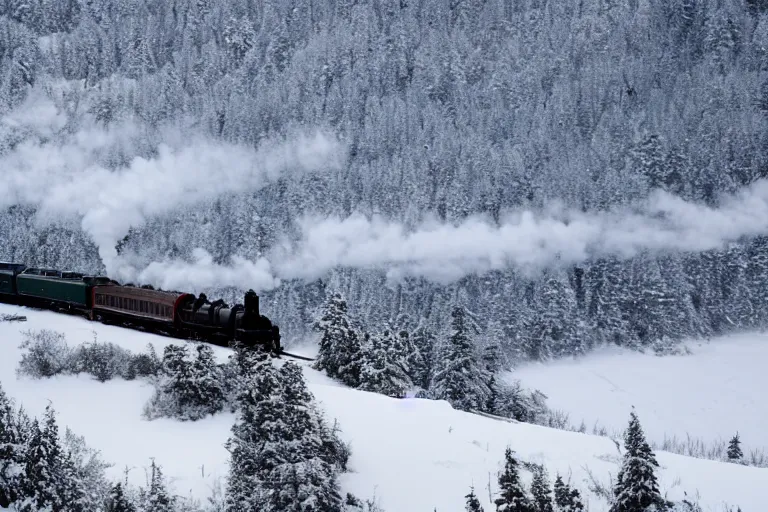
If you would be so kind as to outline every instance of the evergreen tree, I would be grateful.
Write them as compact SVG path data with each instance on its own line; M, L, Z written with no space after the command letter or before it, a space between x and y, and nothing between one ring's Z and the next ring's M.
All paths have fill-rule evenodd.
M526 494L518 472L518 461L514 458L512 450L508 447L505 452L505 467L503 472L499 476L500 497L494 501L497 512L532 512L535 510L529 498Z
M190 371L194 391L196 395L195 400L197 406L200 410L200 415L214 414L222 410L225 402L225 395L222 383L223 379L222 373L215 361L213 351L207 344L201 343L196 346L197 354Z
M531 492L533 499L533 509L537 512L553 512L552 493L545 469L543 466L538 466L533 473L533 479L531 485Z
M435 338L433 333L427 327L418 326L411 336L411 342L413 349L407 360L409 371L409 376L414 384L424 390L428 390L434 371L434 356Z
M66 495L63 501L68 504L72 511L87 511L98 510L108 498L110 485L105 476L105 471L110 465L102 460L99 452L87 446L84 438L73 433L70 429L66 427L62 446L65 452L64 463L64 471L67 475L65 489Z
M352 325L348 315L346 300L337 292L330 296L325 305L322 315L314 326L322 332L318 353L314 367L319 370L324 370L330 377L339 379L343 383L352 387L357 387L360 383L360 375L361 343L357 332Z
M135 507L124 493L122 483L118 482L112 487L106 506L106 512L136 512Z
M614 487L615 502L610 512L643 512L655 510L665 510L667 506L659 491L655 470L658 466L655 456L647 442L636 414L632 410L629 425L624 435L625 451L621 468L618 474L616 483Z
M262 510L268 497L262 487L267 476L281 461L277 457L276 448L280 441L280 430L287 430L282 421L282 405L279 401L280 384L274 367L265 351L250 351L241 353L240 364L243 377L243 385L237 398L238 404L238 416L226 445L230 455L230 476L228 480L225 499L227 512L239 512L245 510Z
M729 442L727 453L728 461L738 461L742 460L743 454L740 445L741 443L738 432L736 434Z
M22 493L24 498L23 503L19 508L22 512L42 510L49 508L55 512L61 510L63 505L62 498L65 486L63 466L63 455L58 436L58 428L55 422L54 411L50 405L46 407L44 428L41 429L37 419L33 420L31 430L31 436L26 456L26 466Z
M363 358L360 376L360 389L379 393L396 398L405 397L407 390L412 386L403 366L402 352L397 348L395 338L389 329L378 335L366 336L362 354Z
M271 503L274 511L291 510L311 512L340 511L342 500L336 478L333 456L326 451L320 423L312 404L313 397L306 386L301 369L298 365L290 362L282 366L278 372L283 391L282 400L285 407L285 422L291 430L285 433L282 445L281 465L276 468L268 481L275 489Z
M561 476L558 474L555 481L554 488L554 499L556 512L578 512L584 510L584 506L581 501L580 492L576 489L571 489L569 485L564 483Z
M266 354L259 353L250 358L253 370L248 372L252 377L238 397L240 403L238 419L227 446L231 454L231 472L226 495L226 510L259 510L267 512L290 510L312 512L341 511L341 499L336 478L336 463L338 457L316 411L312 406L312 396L306 386L300 367L288 362L277 371Z
M175 500L169 495L163 475L161 467L155 464L154 459L151 464L151 472L150 476L149 489L144 492L142 497L143 507L146 512L174 512Z
M67 512L89 512L94 509L93 504L88 502L87 497L88 490L84 481L79 478L78 470L72 457L69 453L65 453L61 461L60 474L62 488L60 496L61 502L66 508Z
M204 344L197 344L195 360L189 359L186 345L169 345L164 350L162 375L155 394L145 410L145 415L150 418L165 416L194 421L222 410L226 399L223 374L220 367L215 363L212 349Z
M490 393L488 386L489 376L478 360L466 320L466 311L461 307L455 307L452 313L452 330L445 346L440 368L434 376L431 391L434 398L447 400L456 409L471 411L485 408Z
M488 344L483 348L482 357L482 361L486 370L490 375L494 375L501 370L502 362L500 347L496 341Z
M479 501L476 495L473 487L471 487L470 492L465 496L466 500L465 511L468 512L483 512L484 510Z
M0 385L0 507L6 507L18 497L24 469L24 454L16 419L11 402Z

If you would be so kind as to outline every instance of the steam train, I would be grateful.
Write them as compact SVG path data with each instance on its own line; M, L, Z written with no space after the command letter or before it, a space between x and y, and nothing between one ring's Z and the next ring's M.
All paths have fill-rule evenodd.
M260 314L259 297L252 289L246 292L243 305L229 306L220 299L210 303L204 293L197 296L188 293L157 290L150 286L122 285L108 277L84 275L80 273L28 267L22 264L0 263L0 302L22 305L84 316L90 320L127 327L179 338L204 341L222 346L231 346L235 341L250 347L259 345L275 355L283 354L301 358L284 352L281 347L279 327Z

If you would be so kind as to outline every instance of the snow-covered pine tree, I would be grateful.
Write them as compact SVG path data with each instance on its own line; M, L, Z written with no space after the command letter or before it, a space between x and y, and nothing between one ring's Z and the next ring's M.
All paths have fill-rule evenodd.
M162 364L153 345L149 342L147 345L147 352L133 355L128 366L127 373L135 377L141 377L156 376L160 371Z
M48 508L55 512L61 510L64 484L62 467L63 463L63 456L53 409L49 404L45 411L44 428L41 429L37 419L33 420L31 428L31 436L26 455L26 465L24 478L22 486L22 501L17 507L20 512L37 512Z
M360 382L360 376L361 342L358 334L351 322L348 314L347 303L340 293L336 292L330 296L325 305L320 319L315 323L315 328L322 332L319 349L314 368L320 370L324 370L330 377L334 378L351 387L357 387Z
M242 388L237 398L238 404L238 416L226 445L230 455L230 474L227 484L225 500L227 512L240 512L246 510L265 510L269 503L270 494L265 486L268 475L282 462L279 446L283 438L283 433L289 430L283 421L284 416L280 385L275 368L266 352L259 350L242 352L239 363L243 373Z
M341 511L342 507L336 477L338 470L337 463L346 463L338 452L341 442L334 438L335 433L327 430L312 402L313 398L307 388L300 368L292 363L286 363L279 370L275 369L270 358L261 350L242 356L242 364L250 379L243 379L244 387L239 395L238 419L233 428L227 447L231 454L230 473L225 499L226 511L257 510L267 512L293 510L310 512Z
M65 454L65 467L69 468L70 477L67 478L67 482L69 497L63 501L70 504L70 508L79 507L75 510L91 511L99 509L109 495L110 485L105 476L105 470L111 465L102 460L99 452L87 446L84 437L76 435L69 428L65 428L63 447Z
M739 436L738 432L731 439L728 446L727 453L728 460L734 462L741 461L743 457L743 453L740 447L741 442Z
M0 507L6 507L18 497L24 469L24 452L12 403L0 384Z
M563 482L562 478L558 473L554 485L554 494L555 508L556 512L579 512L585 509L581 501L580 492L576 489L571 489L569 485Z
M526 493L520 478L518 467L518 463L511 448L507 447L505 454L505 466L503 471L499 476L498 481L500 489L500 497L494 500L497 512L534 512L533 505Z
M411 379L415 385L426 391L429 390L434 368L434 357L435 337L431 330L425 326L421 325L416 328L411 336L411 343L413 347L413 351L409 356L407 361Z
M533 479L531 485L531 492L533 499L533 509L537 512L553 512L552 491L547 476L546 469L540 465L535 468L533 475Z
M224 380L221 368L216 364L211 348L203 343L196 346L196 357L192 360L188 357L187 345L170 345L165 348L162 366L162 372L155 394L146 408L145 415L149 418L164 416L193 421L218 412L223 409L227 397L223 384Z
M659 490L655 470L658 466L655 456L646 440L636 413L632 410L629 425L624 435L625 452L623 456L622 466L617 476L617 480L614 488L615 502L610 512L653 512L665 510L668 504L662 497Z
M78 472L74 459L70 453L66 452L63 455L60 468L61 473L60 477L62 481L61 497L61 502L65 507L67 512L91 512L94 508L95 503L87 501L88 494L87 483L80 478Z
M136 508L124 492L123 487L121 482L117 482L111 489L108 499L105 506L107 512L136 512Z
M154 415L186 418L188 407L193 403L194 397L192 385L191 364L188 358L187 345L172 345L165 346L162 361L162 376L156 394L151 403L154 410Z
M465 508L465 512L485 512L477 497L474 490L474 487L472 486L469 493L465 495L466 501Z
M221 370L215 362L213 351L207 344L201 343L196 346L197 354L190 370L191 374L191 379L195 394L195 405L199 410L198 415L201 417L219 412L223 409L225 401L225 393L223 387L223 378Z
M500 347L496 342L492 342L483 347L482 358L481 358L487 372L492 375L495 375L501 368L502 363Z
M407 391L412 384L403 366L402 352L398 349L394 334L389 330L385 329L381 334L367 335L363 347L363 358L360 376L360 389L379 393L396 398L405 397Z
M175 499L169 494L161 467L152 460L150 474L149 488L145 491L141 493L141 512L174 512L175 506Z
M466 312L463 307L459 306L453 309L450 335L446 341L441 358L441 364L432 381L431 393L434 398L447 400L455 408L468 411L481 409L485 407L490 394L488 387L489 376L478 359L466 321Z
M284 408L283 419L288 428L279 447L281 463L270 474L266 484L272 492L268 510L276 511L291 510L307 512L326 512L341 511L342 500L336 478L336 470L334 464L324 459L323 443L311 404L313 398L306 386L300 367L288 361L278 372L283 393L281 398Z

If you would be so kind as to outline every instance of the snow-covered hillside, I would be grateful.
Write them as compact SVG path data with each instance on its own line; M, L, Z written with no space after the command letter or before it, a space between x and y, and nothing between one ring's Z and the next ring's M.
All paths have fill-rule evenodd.
M626 412L634 405L640 417L648 438L660 443L665 435L684 439L688 435L710 443L719 439L729 440L738 430L744 449L768 449L768 407L765 400L765 391L768 387L768 374L765 370L765 362L768 357L768 334L748 334L718 338L708 342L687 342L691 355L660 357L619 348L608 348L578 359L563 360L546 364L537 363L525 366L514 372L513 377L521 380L525 386L539 389L547 395L550 407L568 412L572 422L578 425L583 419L589 430L596 422L616 433L626 427Z
M431 511L447 512L463 510L464 495L473 484L487 512L492 510L487 487L490 479L492 493L496 490L496 472L499 468L507 444L524 460L544 463L551 474L572 474L571 480L587 498L590 512L606 510L605 504L589 493L585 479L587 467L605 483L617 473L616 448L610 439L522 424L512 424L453 410L447 403L412 399L400 400L344 388L305 366L305 374L314 395L322 404L329 419L339 419L343 438L352 444L351 472L342 478L343 489L366 499L374 495L387 512ZM143 382L115 380L102 384L86 376L62 376L47 380L16 379L15 369L20 356L21 331L28 329L50 329L65 332L70 345L92 340L95 331L100 341L107 341L140 351L150 342L161 352L163 346L177 341L56 314L0 305L0 313L22 313L28 316L27 323L0 323L0 379L6 391L33 414L40 414L49 400L54 404L60 423L85 436L90 445L101 450L105 459L115 463L110 476L118 478L127 466L132 482L144 483L143 469L153 456L174 481L175 493L206 497L217 478L226 476L228 455L224 447L234 417L227 413L190 424L169 420L146 421L141 418L142 409L153 389ZM766 509L763 490L768 487L768 470L659 453L661 488L673 499L699 492L705 510L721 511L724 503L740 505L744 512ZM223 361L230 351L221 348L215 352ZM628 418L628 406L615 413Z

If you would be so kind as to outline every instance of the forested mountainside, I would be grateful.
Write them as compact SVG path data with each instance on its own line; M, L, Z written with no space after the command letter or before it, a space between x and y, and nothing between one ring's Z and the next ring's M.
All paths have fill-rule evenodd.
M451 225L481 213L491 227L504 223L509 211L549 212L553 206L593 214L637 206L660 190L716 210L726 196L757 185L768 173L768 2L764 0L463 0L3 0L0 5L0 167L5 180L0 185L0 258L35 264L105 272L105 245L93 235L116 218L131 229L115 230L115 251L140 267L169 258L189 259L197 247L209 252L213 263L227 265L232 255L254 261L302 229L299 220L376 215L408 230L431 218ZM302 335L328 291L341 291L360 320L374 326L406 314L437 329L447 325L452 306L458 302L472 311L488 334L523 356L542 357L582 351L604 340L633 345L768 325L768 238L749 236L706 250L682 241L670 252L660 243L626 255L617 250L531 273L512 265L466 265L449 280L415 268L400 280L388 279L385 264L352 264L300 279L284 278L279 286L263 290L263 308L289 338ZM117 208L89 217L89 203L142 202L123 192L105 200L97 186L140 165L166 165L168 147L178 149L191 139L225 149L214 160L176 159L177 176L214 176L210 183L228 183L216 194L199 194L190 202L169 193L165 207L137 208L138 213ZM341 163L321 161L317 172L287 173L239 188L241 160L250 156L226 148L259 148L313 129L337 137L343 150ZM52 194L45 187L54 172L69 173L95 168L91 185ZM209 280L205 291L234 299L238 287L218 289ZM68 216L41 207L57 196ZM727 235L737 227L726 223L711 228ZM746 231L768 234L762 225ZM484 242L467 237L465 246Z

